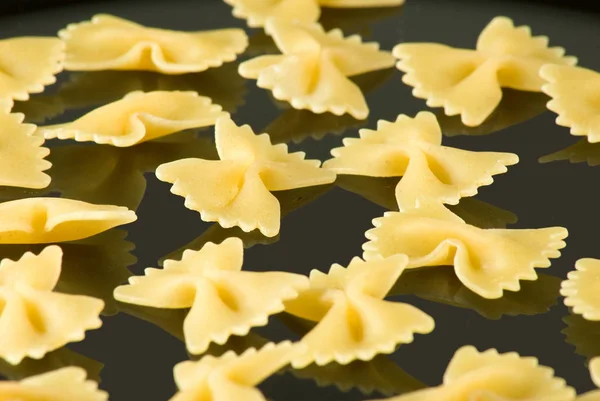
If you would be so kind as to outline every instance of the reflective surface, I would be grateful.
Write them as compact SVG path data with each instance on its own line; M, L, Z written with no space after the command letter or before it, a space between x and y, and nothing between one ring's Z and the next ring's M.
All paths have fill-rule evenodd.
M259 271L273 269L306 273L315 268L326 271L333 262L344 264L359 254L372 219L395 207L393 196L394 181L341 176L334 185L277 193L284 214L280 236L270 239L200 221L198 213L185 209L182 199L170 193L168 184L158 182L152 173L159 164L185 157L216 158L211 129L186 132L125 149L69 142L51 142L52 187L41 191L0 188L0 200L52 194L99 203L112 203L136 209L139 219L135 224L96 237L63 245L65 257L59 291L94 295L107 301L103 328L88 333L85 341L51 353L41 361L28 360L16 368L0 362L0 376L20 378L71 364L82 366L111 394L111 400L166 400L176 392L171 370L176 363L189 358L182 341L181 324L186 311L155 310L111 301L112 288L147 267L160 265L165 258L178 258L185 248L199 249L207 241L219 242L229 236L240 236L246 245L245 268ZM454 350L466 344L535 356L582 392L593 388L585 360L600 354L600 325L569 314L557 292L560 281L580 257L599 257L597 228L599 220L600 147L568 135L568 129L554 125L555 115L545 111L545 95L506 91L502 106L481 127L469 128L435 110L445 131L444 144L466 149L516 152L522 161L473 198L465 199L451 209L470 223L483 227L529 228L562 225L571 231L563 255L548 269L540 270L540 279L497 301L485 300L467 290L446 266L405 273L389 296L415 305L436 318L436 330L389 356L380 355L372 361L284 371L270 378L261 387L269 400L357 400L377 398L438 384ZM331 148L340 146L343 136L356 136L360 127L375 127L377 119L394 119L400 112L411 116L426 108L423 101L411 97L411 89L402 83L399 71L388 70L357 77L372 110L368 122L292 110L236 74L237 63L203 73L176 76L131 72L63 73L54 87L15 107L32 122L46 124L68 121L97 106L115 100L132 90L195 90L223 105L238 123L249 123L256 132L270 132L274 142L287 142L293 150L305 150L309 157L327 159ZM534 33L550 35L552 45L564 46L586 67L600 70L598 16L502 1L409 0L403 8L372 10L327 10L323 15L323 24L379 41L385 50L402 41L431 41L472 48L481 29L496 15L509 15L518 24L531 24ZM245 25L231 16L229 7L219 1L159 0L81 4L0 18L1 37L24 35L51 35L68 23L86 19L101 11L155 26L191 31ZM238 351L270 341L299 338L310 326L285 314L272 318L269 325L208 351L217 355L230 348ZM244 57L276 50L268 36L251 30L251 45ZM0 257L16 258L27 249L38 251L39 247L0 246Z

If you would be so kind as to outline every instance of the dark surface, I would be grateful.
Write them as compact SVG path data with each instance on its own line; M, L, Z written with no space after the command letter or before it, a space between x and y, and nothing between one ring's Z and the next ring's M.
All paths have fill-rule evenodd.
M437 385L454 350L466 344L535 356L582 392L593 388L586 366L587 357L600 355L600 326L569 314L557 293L559 283L579 257L599 257L597 228L599 223L598 185L600 168L560 161L541 164L538 158L578 143L572 154L593 164L600 164L600 147L582 142L554 123L555 115L544 111L545 96L512 92L492 120L479 129L465 129L456 118L442 118L446 145L468 149L516 152L522 161L482 190L475 200L467 199L454 209L470 221L486 227L532 228L559 225L569 228L566 250L538 282L524 285L523 291L498 301L485 301L465 291L448 267L406 276L394 289L395 297L418 306L436 319L436 331L400 348L394 355L342 369L310 370L293 374L275 375L261 386L270 400L355 400L381 398L381 393L362 394L356 387L374 387L391 394L425 385ZM119 229L82 244L66 244L61 290L85 293L110 299L111 289L128 277L127 264L136 275L187 245L198 248L206 240L219 241L240 231L228 232L201 221L197 213L184 208L182 199L169 193L169 185L157 181L152 172L158 164L184 156L214 157L211 129L197 133L178 134L165 142L124 149L53 142L53 188L63 190L63 195L92 202L116 203L136 208L140 219L129 227L126 241ZM62 74L57 85L15 108L26 113L30 121L65 122L100 104L113 101L132 89L194 89L225 105L238 123L248 123L258 132L268 130L276 141L290 141L292 150L305 150L310 157L326 159L331 148L340 145L343 136L356 136L359 127L374 127L378 119L394 119L401 112L412 116L426 107L423 101L411 97L411 89L400 82L401 73L391 70L357 78L367 93L372 115L365 123L337 117L322 118L277 107L268 93L237 77L235 63L214 71L179 78L147 73L106 73ZM481 29L496 15L511 16L517 24L531 24L534 33L550 35L552 45L562 45L586 67L600 69L599 16L562 9L504 1L409 0L402 8L371 12L326 11L323 23L379 41L385 50L403 41L431 41L472 48ZM188 357L179 335L182 311L152 311L108 302L103 328L89 332L85 340L55 353L41 362L29 361L16 368L0 364L0 372L14 379L73 363L87 367L94 378L100 371L101 387L111 392L111 400L167 400L175 391L171 368ZM325 270L334 262L344 264L361 251L365 231L392 201L389 181L343 179L336 187L280 194L285 215L279 237L269 241L249 235L257 244L246 250L245 269L254 270L273 269L306 273L315 268ZM51 35L66 24L90 18L95 12L111 13L152 26L188 30L244 26L244 21L232 18L230 8L219 1L175 0L165 1L85 3L0 18L0 36ZM261 344L261 336L274 340L299 337L292 323L274 317L269 326L234 344L238 350L248 344ZM252 46L244 57L273 48L259 30L250 32ZM15 257L28 247L0 247L1 256ZM319 387L311 378L323 383L334 381L353 390L345 393L333 386ZM2 200L23 196L25 190L0 190ZM155 324L132 316L133 312L171 330L171 334ZM340 188L359 188L362 196Z

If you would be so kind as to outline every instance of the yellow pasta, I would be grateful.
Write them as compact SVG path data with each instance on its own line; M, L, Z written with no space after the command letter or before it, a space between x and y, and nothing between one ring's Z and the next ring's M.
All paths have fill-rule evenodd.
M299 343L306 345L306 351L294 358L291 365L297 368L301 368L313 363L325 365L331 362L347 364L355 360L369 360L379 353L392 353L398 344L412 342L415 333L426 334L434 330L434 320L428 315L411 305L383 300L408 263L407 256L397 255L386 259L380 259L367 262L355 257L346 268L336 264L332 265L328 274L315 270L310 272L310 287L296 298L286 302L285 310L292 315L318 323Z
M77 367L66 367L46 373L34 376L28 378L17 382L5 381L0 381L0 400L5 401L35 401L39 400L50 401L108 401L108 393L98 389L97 383L87 380L85 370Z
M212 104L209 98L198 96L197 92L157 91L147 93L136 91L128 94L120 100L100 107L72 122L38 128L36 135L42 136L46 139L73 139L80 142L91 141L101 144L108 144L119 147L126 147L188 129L213 125L219 117L227 115L219 105Z
M548 82L541 89L553 99L546 106L558 115L556 123L562 126L569 127L572 135L577 136L586 136L590 143L600 142L600 103L597 94L600 89L600 73L585 68L550 64L542 67L539 75Z
M271 192L327 184L335 181L335 173L319 168L320 162L316 160L305 160L303 152L289 153L286 144L272 145L267 134L255 135L250 127L246 125L239 127L229 118L220 118L216 124L215 139L220 160L215 161L194 158L184 159L161 165L156 171L156 175L159 180L174 184L170 192L185 197L185 206L199 212L203 221L217 221L225 228L237 226L248 232L258 228L266 237L272 237L278 234L280 227L280 203Z
M179 391L170 401L194 401L198 400L225 401L267 401L256 386L278 370L288 364L292 356L296 354L299 348L290 342L283 342L278 344L269 343L258 350L252 348L247 350L239 356L230 351L217 358L209 355L196 362L186 361L175 366L174 371L175 380Z
M56 81L55 75L62 71L65 54L64 44L60 39L48 37L19 37L0 40L1 65L0 70L0 110L8 112L13 104L12 100L28 101L30 93L39 93L43 91L45 86L52 84Z
M585 319L595 321L600 321L600 260L596 259L586 258L577 261L575 266L576 270L569 272L568 277L562 284L561 293L565 298L565 305L572 308L573 312L582 315Z
M83 340L86 330L99 328L102 324L99 315L104 305L103 301L91 297L53 292L61 272L62 250L57 246L48 246L38 255L27 252L18 260L3 259L0 263L0 303L3 307L0 311L0 357L14 365L18 364L26 357L40 359L48 352L57 349L70 342Z
M249 79L257 79L257 86L271 91L276 99L289 102L294 109L306 109L318 114L328 112L338 115L349 114L358 119L366 119L369 113L368 105L360 88L349 77L394 66L394 57L388 52L380 51L378 43L363 43L361 38L356 35L345 38L340 30L334 30L327 32L318 24L310 24L288 23L271 19L266 26L267 32L272 35L282 55L266 55L257 57L240 64L239 71L242 76Z
M464 346L457 351L449 363L443 378L443 384L437 387L425 389L387 399L387 401L421 401L425 400L448 401L499 400L573 401L576 395L575 390L567 385L563 379L555 377L553 369L539 364L537 359L533 357L521 357L515 352L500 354L494 349L480 352L472 346Z
M0 186L9 186L41 189L48 186L52 180L44 171L51 167L51 163L43 159L51 152L43 146L43 139L33 136L35 129L34 125L22 123L24 118L23 114L0 113Z
M596 357L590 361L589 367L592 380L597 387L600 387L600 357ZM581 395L576 398L576 401L600 401L600 390L594 390L589 392L588 392Z
M67 54L65 64L66 70L141 70L156 71L166 74L180 74L192 72L200 72L232 61L247 48L248 38L242 29L227 29L197 32L183 32L145 27L139 24L107 14L98 14L89 21L70 25L59 32L59 37L65 41Z
M397 254L404 254L409 257L408 268L453 265L455 273L463 284L472 291L485 298L493 299L502 297L504 290L515 291L520 290L520 280L537 280L536 267L545 268L550 266L550 259L559 257L561 248L565 246L563 239L569 234L565 228L559 227L536 229L482 229L467 224L456 215L441 206L436 207L430 206L403 212L386 212L384 216L373 220L374 228L365 233L369 241L363 245L363 255L366 260L372 260Z
M538 75L541 67L545 64L554 64L575 65L578 59L572 57L567 57L563 48L548 46L548 38L544 36L532 36L530 28L526 26L515 27L511 19L504 17L495 17L481 33L477 41L476 50L459 49L436 43L416 43L398 44L392 52L400 60L396 67L405 73L403 81L414 88L413 95L426 100L429 107L443 107L447 115L460 115L464 124L468 126L479 126L489 117L499 104L502 98L502 87L524 91L541 92L544 81Z
M181 261L168 260L164 262L164 269L146 269L145 276L133 277L129 280L130 284L118 287L114 294L116 299L123 302L159 308L178 309L191 308L184 322L184 330L187 349L194 354L199 354L205 351L212 341L223 345L231 335L246 335L252 327L266 325L270 315L283 311L284 307L283 301L296 297L299 291L308 285L305 276L281 272L251 272L241 271L243 260L243 244L239 238L229 238L220 244L208 243L199 251L185 251Z
M33 244L72 241L93 236L114 227L130 223L136 220L135 212L131 211L126 208L108 205L96 205L74 200L61 198L29 198L0 203L0 244Z
M433 200L450 204L457 204L461 198L476 195L478 187L493 183L493 175L507 172L506 166L516 164L519 160L517 154L492 152L475 152L441 146L442 134L435 116L428 112L420 112L414 119L404 115L399 115L395 122L379 121L377 130L360 130L360 138L344 138L344 147L332 149L331 153L334 157L324 163L323 167L331 170L338 174L362 175L378 177L403 177L396 187L396 197L400 210L406 210L418 207L423 203Z

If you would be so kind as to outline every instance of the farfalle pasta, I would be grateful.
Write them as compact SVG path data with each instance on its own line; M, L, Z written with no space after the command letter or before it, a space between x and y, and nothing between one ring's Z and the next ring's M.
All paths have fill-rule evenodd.
M174 371L175 381L180 391L169 401L189 401L203 399L214 401L230 401L234 400L245 401L267 401L256 386L280 369L287 365L300 348L296 345L286 341L278 344L268 343L259 350L252 348L237 356L232 350L218 357L207 355L197 362L185 361L175 366Z
M39 254L26 253L18 260L3 259L0 263L0 319L0 357L12 364L17 365L26 357L40 359L48 352L57 349L70 342L83 340L86 330L99 328L102 324L99 315L104 305L104 301L91 297L53 292L61 272L62 250L54 245L46 248Z
M506 166L516 164L519 160L517 154L492 152L475 152L442 146L442 133L435 116L428 112L420 112L414 119L404 115L399 115L395 122L379 121L377 130L360 130L360 138L343 138L344 147L332 149L331 153L334 157L324 163L323 167L339 174L361 175L377 177L403 177L396 187L396 198L400 211L415 208L421 204L433 200L449 204L457 204L461 198L476 195L478 187L493 183L493 175L507 172Z
M184 331L187 348L192 354L199 354L205 351L212 341L223 345L231 335L246 335L252 327L266 325L270 315L283 311L284 307L283 301L296 297L299 290L306 288L308 284L305 276L281 272L251 272L241 271L243 260L243 244L239 238L229 238L220 244L208 243L199 251L186 251L180 261L166 260L163 269L145 269L145 276L133 277L129 280L129 284L117 288L114 294L116 299L123 302L158 308L178 309L191 308L184 322Z
M89 21L69 25L58 33L66 44L66 52L65 69L81 71L104 70L141 70L156 71L166 74L179 74L203 71L232 61L247 48L248 38L242 29L226 29L197 32L184 32L146 27L131 21L105 14L98 14Z
M38 400L51 401L108 401L108 393L98 389L97 383L92 381L86 380L86 371L77 367L66 367L46 373L34 376L18 381L0 381L0 400L5 401L34 401Z
M587 69L579 67L549 64L542 67L539 74L547 83L542 86L542 91L552 98L547 105L548 109L557 114L556 123L561 126L569 127L572 135L577 136L586 136L590 143L600 142L600 102L597 95L600 90L600 73Z
M229 118L221 118L216 122L215 135L216 144L220 160L215 161L196 158L184 159L161 165L156 171L156 175L159 180L174 184L170 192L185 197L185 207L198 211L204 221L218 221L220 225L226 228L237 226L248 232L258 228L266 237L272 237L278 234L280 227L280 203L271 192L327 184L335 181L335 173L319 168L320 162L316 160L305 160L303 152L289 153L286 144L272 145L267 134L255 135L250 127L246 125L239 127Z
M536 268L546 268L550 266L550 259L559 257L561 248L565 246L563 239L569 234L565 228L555 227L536 229L482 229L468 224L442 206L429 206L402 212L386 212L384 216L373 220L374 228L367 231L365 235L369 241L363 245L363 256L367 261L398 254L406 254L409 258L407 268L415 268L427 266L453 266L457 276L466 287L484 298L493 299L502 297L504 290L515 291L520 290L520 280L537 280Z
M590 375L594 384L598 387L600 387L600 357L596 357L591 360L589 366L590 371ZM576 401L600 401L600 390L593 390L583 394L576 398Z
M28 198L0 203L0 220L2 224L0 228L0 244L27 244L50 243L72 241L89 237L100 233L114 227L130 223L136 220L136 214L126 208L108 205L96 205L70 199L37 197L39 198Z
M128 94L122 99L95 109L74 121L67 123L37 128L36 135L42 136L46 139L73 139L80 142L91 141L101 144L108 144L119 147L126 147L165 136L177 132L192 128L206 127L214 124L218 118L227 115L219 105L213 104L209 98L199 96L196 92L162 91L144 92L136 91Z
M600 260L588 258L584 258L577 261L575 266L576 270L569 272L566 280L562 284L560 293L565 297L564 301L565 305L572 308L573 312L582 315L585 319L593 321L600 321Z
M51 163L43 159L51 152L43 146L43 139L33 136L35 129L34 125L23 123L24 115L16 113L10 114L0 113L0 186L9 186L41 189L47 187L52 179L44 172L51 167Z
M306 346L305 351L294 358L291 365L297 368L301 368L313 363L325 365L331 362L347 364L355 360L369 360L379 353L392 353L398 344L412 343L415 333L426 334L434 330L434 320L428 315L413 306L403 303L386 301L383 299L407 265L408 259L403 255L396 255L389 258L366 262L355 257L346 268L336 264L332 266L327 274L314 270L310 272L310 286L307 290L301 291L299 297L285 302L285 311L295 316L319 323L301 339L300 343Z
M575 65L578 59L572 57L566 57L564 48L548 46L548 38L544 36L532 36L530 28L526 26L515 27L511 19L504 17L496 17L486 27L479 36L475 50L460 49L436 43L411 43L399 44L393 50L393 54L400 60L396 66L405 73L403 81L414 88L413 95L426 100L429 107L443 107L447 115L461 115L462 122L468 126L479 126L491 115L502 99L502 87L524 91L541 92L544 82L538 74L541 67L546 64Z
M494 348L481 352L472 346L464 346L455 353L445 372L442 385L390 398L386 401L410 401L425 400L448 401L495 400L518 401L524 400L565 401L573 401L576 395L575 390L567 385L563 379L554 376L553 369L540 365L537 359L533 357L522 357L514 352L500 354Z
M318 114L328 112L338 115L349 114L358 120L366 119L369 113L369 109L361 89L347 77L349 77L394 66L394 57L386 51L380 51L378 43L363 43L361 38L356 35L345 38L340 30L325 32L321 25L315 24L288 23L271 19L266 26L266 30L273 38L283 55L267 55L256 57L239 65L239 74L248 79L257 79L257 86L271 91L276 99L289 102L294 109L306 109Z
M39 93L43 91L45 86L52 84L56 81L55 75L62 71L65 54L65 45L59 38L45 37L17 37L0 40L0 65L0 110L7 112L12 108L13 100L28 101L30 93Z

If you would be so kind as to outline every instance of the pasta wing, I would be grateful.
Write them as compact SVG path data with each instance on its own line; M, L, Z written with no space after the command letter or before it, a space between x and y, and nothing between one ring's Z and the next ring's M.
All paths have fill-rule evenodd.
M136 91L128 94L120 100L100 107L72 122L63 124L38 128L37 133L47 139L73 139L80 142L91 141L101 144L108 144L119 147L126 147L188 129L209 126L214 124L218 118L224 115L220 106L211 103L210 99L199 95L195 92L163 91L157 91L145 93Z
M546 268L550 266L550 259L559 257L561 248L565 246L563 240L568 234L566 229L561 227L516 230L502 229L482 229L466 224L450 212L445 215L435 215L427 207L404 212L386 212L384 216L373 221L375 227L364 234L370 241L363 245L363 255L366 260L398 254L406 254L409 258L408 268L453 265L457 276L465 286L482 297L490 299L500 298L505 290L516 291L520 290L519 280L537 280L536 267Z
M143 70L156 71L166 74L179 74L203 71L233 60L247 48L248 38L242 29L227 29L199 32L183 32L145 27L136 23L106 14L95 15L90 21L70 25L59 32L59 37L65 41L67 55L65 63L66 69L83 71L102 70Z
M408 304L385 301L383 299L404 268L408 260L402 254L387 259L368 262L355 258L347 268L334 264L327 275L317 271L312 271L310 277L311 285L307 291L300 293L299 297L286 303L286 312L303 318L319 322L300 342L306 346L306 351L293 359L292 364L295 368L302 368L314 362L318 365L325 365L331 362L347 364L355 360L369 360L379 353L391 353L399 343L412 343L414 333L427 334L435 328L433 319L418 309Z
M558 115L556 123L562 126L569 127L573 136L586 136L590 143L600 142L600 104L597 98L597 94L600 89L600 74L591 70L578 67L548 64L543 66L540 71L540 75L547 83L541 87L543 91L553 99L546 106Z
M564 301L565 305L572 308L573 312L582 315L586 320L596 321L600 320L600 295L598 290L600 287L600 260L588 258L577 260L575 267L576 270L569 272L567 280L563 281L560 293L565 297Z
M83 340L86 330L99 328L102 324L99 315L104 306L103 301L86 296L70 295L52 292L56 284L60 270L62 251L57 245L45 248L38 256L27 252L17 262L5 259L0 262L0 303L3 307L0 311L0 330L3 334L0 338L0 356L8 362L15 365L20 363L25 357L40 359L48 352L57 349L70 342Z
M317 0L226 0L224 1L233 7L233 15L238 18L246 19L249 27L263 27L269 18L275 18L279 20L292 21L297 21L305 23L315 22L319 19L320 13L320 8Z

